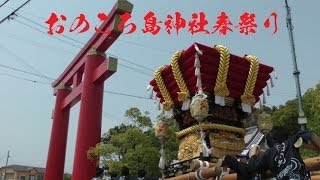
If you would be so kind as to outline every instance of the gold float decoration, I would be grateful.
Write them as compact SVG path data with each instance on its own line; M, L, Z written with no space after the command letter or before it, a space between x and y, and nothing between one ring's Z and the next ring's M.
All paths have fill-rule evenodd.
M167 66L161 66L163 67L159 67L155 72L154 78L156 82L158 87L159 87L160 92L163 97L165 101L163 103L163 108L165 111L169 111L172 108L173 102L166 86L163 80L161 73L165 68Z
M178 132L176 132L176 136L179 140L180 139L184 136L190 133L197 132L199 132L201 129L205 131L208 130L217 130L229 132L236 133L240 134L243 138L246 133L246 130L242 128L239 128L231 126L219 124L209 123L211 124L205 123L203 123L201 124L189 127L185 129Z
M209 106L208 100L206 98L208 97L204 94L197 94L193 97L192 102L190 108L190 112L192 117L196 119L197 121L201 122L204 118L208 116Z
M244 58L248 60L250 63L250 67L244 91L243 95L241 97L242 103L250 105L254 104L256 100L254 95L253 94L254 89L255 87L258 74L259 70L259 61L257 57L255 56L250 55L246 55Z
M218 131L220 132L209 132L210 144L212 150L210 155L214 157L221 158L226 155L229 154L239 154L245 147L245 143L243 139L236 136L235 133L222 131ZM197 132L192 132L194 133L190 133L183 137L180 141L178 155L178 159L179 161L188 160L200 156L200 152L202 152L201 138L199 133Z
M219 65L218 72L214 89L215 94L221 96L225 97L229 95L229 89L228 91L226 80L227 82L227 77L229 65L230 57L230 53L228 48L224 46L220 45L217 45L213 47L219 52L220 56L220 60Z
M264 113L259 114L257 120L257 125L260 130L263 133L261 134L267 135L271 130L273 126L272 119L271 120L271 115L266 113L267 112L262 112Z
M189 91L185 82L182 75L178 61L182 53L182 51L177 51L172 57L171 61L171 65L174 78L179 88L180 92L176 92L178 93L178 99L181 103L182 102L186 101L189 96Z

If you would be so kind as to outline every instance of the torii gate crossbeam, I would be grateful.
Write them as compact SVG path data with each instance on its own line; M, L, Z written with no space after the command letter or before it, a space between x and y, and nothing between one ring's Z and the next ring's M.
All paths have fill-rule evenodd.
M104 22L99 28L100 31L110 30L110 34L95 33L66 69L57 80L52 83L56 100L55 108L53 114L53 121L48 155L47 160L45 176L46 180L63 180L65 158L69 120L70 108L81 100L76 145L74 162L72 175L72 179L77 180L88 180L94 176L97 161L93 162L87 158L87 152L89 148L94 146L100 142L101 130L103 95L104 81L116 71L117 67L117 59L110 57L106 58L105 52L116 40L121 34L123 30L118 28L121 21L120 15L124 13L132 13L133 5L127 1L119 0L108 15L108 21Z

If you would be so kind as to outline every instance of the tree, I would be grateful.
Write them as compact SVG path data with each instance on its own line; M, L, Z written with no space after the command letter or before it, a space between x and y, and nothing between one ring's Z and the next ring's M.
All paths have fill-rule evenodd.
M319 122L320 116L320 84L317 84L315 88L308 89L303 98L304 107L304 110L308 119L308 128L318 134L320 134L320 126Z
M108 173L115 172L119 174L122 166L125 165L129 167L131 175L136 175L139 169L144 169L149 176L161 176L158 166L160 156L159 152L160 148L160 144L155 135L152 122L148 112L143 113L137 108L131 108L126 111L125 116L132 123L128 125L122 124L108 130L102 137L102 143L89 150L88 155L92 158L99 156L102 164L106 166ZM168 122L170 127L169 136L168 140L165 142L166 154L167 159L170 161L176 157L177 153L177 140L175 139L173 121L166 120L160 115L157 120L162 120Z
M177 157L179 147L179 143L176 137L175 132L179 131L179 130L174 119L169 119L165 118L164 113L162 113L157 117L158 121L160 121L165 122L168 126L169 127L168 131L168 135L166 140L164 144L165 153L166 159L168 162L169 163L176 159Z
M315 88L311 88L307 90L305 94L303 96L303 109L308 120L307 125L308 128L318 134L320 134L320 125L318 122L320 118L320 84L318 84ZM299 130L298 117L299 117L298 110L298 104L297 99L293 99L295 100L291 100L287 101L285 105L281 105L272 115L272 118L274 125L281 126L285 126L292 130L292 131L296 131Z
M285 126L293 132L295 132L299 130L298 119L298 109L297 100L288 100L285 105L280 105L278 109L272 114L272 119L274 126Z
M264 112L271 115L275 113L278 109L276 106L268 107L270 106L262 105L263 106L259 108L253 107L252 110L252 114L247 117L247 118L242 121L243 125L244 128L248 128L254 126L258 126L257 121L259 119L259 115Z
M72 175L69 173L64 173L64 175L63 180L71 180L72 179Z
M134 126L141 128L152 128L152 123L150 117L148 116L149 114L149 112L145 112L145 113L146 114L142 115L140 110L137 108L131 108L127 110L125 114L125 117L132 121Z
M263 111L271 115L271 114L275 114L273 113L279 109L275 106L270 107L265 105L262 105L262 107Z
M307 118L307 129L319 135L320 133L320 125L319 121L320 117L320 84L317 84L315 88L311 88L306 91L306 92L303 96L303 109ZM293 99L295 100L290 100L285 103L285 105L281 105L278 109L276 109L272 115L272 120L274 125L277 126L284 126L288 128L291 132L295 132L299 130L300 128L298 121L299 114L298 113L298 104L297 99ZM310 157L319 156L320 154L319 153L311 152L312 151L303 150L301 155Z

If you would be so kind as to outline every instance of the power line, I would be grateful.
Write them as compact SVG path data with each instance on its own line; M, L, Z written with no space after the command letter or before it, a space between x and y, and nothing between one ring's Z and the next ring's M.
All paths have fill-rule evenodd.
M70 54L74 54L73 52L62 50L64 49L60 49L56 47L50 46L33 41L31 41L24 39L21 37L7 33L4 33L8 36L19 40L26 41L30 43L39 47L51 49L54 49L58 51L62 51L62 52ZM135 72L145 75L149 76L148 77L152 76L152 74L144 72L141 70L119 63L119 66L122 67L132 70ZM119 59L123 59L118 57L117 57ZM49 78L53 80L55 79L51 78Z
M137 98L142 99L152 100L150 98L141 96L134 95L122 93L112 91L104 90L105 93L107 93L119 95L124 96Z
M47 29L47 27L30 19L26 17L20 15L16 15L19 17L27 21L36 25L45 29ZM86 44L82 42L67 36L63 34L60 35L70 40L81 44L81 45L85 45ZM46 35L48 35L47 32Z
M152 74L144 72L141 70L128 66L121 64L120 64L122 67L133 70L133 71L146 75L147 75L149 76L147 77L152 76Z
M135 98L149 100L153 100L153 99L146 97L140 96L124 93L112 91L106 90L103 91L103 92L108 94L112 94L122 96ZM22 80L34 83L36 83L50 85L49 83L37 81L32 79L24 78L8 74L4 73L0 73L0 75L3 75L11 77ZM275 93L271 93L274 95L278 95L282 96L287 95L291 97L290 94L284 94L286 93L281 94ZM113 120L115 119L113 119L105 117L108 119L114 122L117 122ZM112 117L116 117L115 116L111 116L111 115L105 112L103 113L106 114ZM28 73L27 70L26 73ZM115 118L118 119L120 118ZM95 89L97 89L96 87ZM127 121L126 123L128 123Z
M0 5L0 8L6 4L9 0L6 0L5 2Z
M104 90L104 93L112 94L117 95L136 98L143 99L151 100L149 99L151 98L140 96L124 93L116 92L114 91ZM13 75L5 73L1 73L0 71L0 75L3 75L11 77L18 79L27 81L35 83L45 84L49 85L49 83L43 82L38 81L33 79L25 78ZM24 71L24 73L28 73L28 74L31 72ZM33 74L32 72L31 74Z
M133 45L142 47L154 50L161 52L164 52L172 54L176 52L165 49L152 47L151 47L147 45L142 44L134 42L121 39L118 41L121 41L125 43L131 44Z
M120 41L130 44L143 47L164 52L174 53L175 52L166 49L158 48L151 47L143 44L135 43L137 42L128 41L120 39L116 39L119 41ZM20 12L24 13L25 14L31 15L32 17L36 17L42 20L46 20L48 18L45 18L34 13L28 12L21 10ZM9 6L7 6L7 5L3 7L10 9L14 9L13 7ZM16 15L20 17L22 16L19 16L19 14ZM27 18L28 19L32 21L31 19ZM81 43L83 42L78 42ZM164 11L166 11L165 9ZM42 24L41 26L43 26Z
M137 66L149 71L153 72L154 70L151 69L144 66L140 65L136 63L134 63L130 61L123 58L118 57L115 55L109 53L105 53L111 56L113 56L117 57L117 58L122 60L133 65ZM151 76L153 75L149 74L147 75L151 75Z
M23 73L39 77L43 78L43 76L35 73L30 72L20 69L4 65L0 64L0 67L12 70ZM54 80L53 78L52 80Z
M68 51L61 49L60 49L56 47L50 46L33 41L30 41L26 39L24 39L21 37L4 32L7 36L20 40L29 42L30 43L39 47L50 49L56 49L54 50L59 51L70 54L75 54L72 52ZM135 72L140 73L145 75L152 76L152 74L144 72L141 70L119 63L119 66L132 70ZM118 59L122 59L123 58L117 57ZM51 78L49 78L53 80L55 79Z
M24 41L36 46L43 48L50 49L51 51L54 50L58 52L58 51L66 54L74 54L74 52L68 51L61 48L57 48L56 46L52 46L36 42L37 41L34 41L27 39L26 38L21 36L17 36L17 35L2 31L1 33L6 35L6 36L17 40Z
M27 81L35 83L44 84L50 85L49 84L49 83L42 82L31 79L21 77L8 74L5 73L1 73L0 71L0 75L2 75L12 77L18 79Z
M6 68L12 70L23 73L28 74L35 76L41 77L43 76L34 73L19 69L4 65L0 64L0 67ZM106 93L114 94L119 95L134 97L142 99L151 99L147 97L133 95L122 93L111 91L109 91L105 90ZM286 96L290 97L295 95L294 93L290 92L291 93L285 92L277 92L275 91L270 93L271 95L282 96ZM28 79L28 81L32 81L32 82L36 80L32 80ZM48 84L50 83L45 83Z
M1 163L6 157L6 155L2 155L4 156L0 157L0 164L3 164Z
M73 52L67 51L66 50L44 44L29 40L24 38L20 36L15 35L5 32L1 32L3 33L7 35L7 36L18 40L25 41L39 47L50 49L55 49L56 51L60 51L64 53L70 54L74 54ZM129 69L130 69L138 73L144 74L145 75L152 76L152 74L144 72L143 71L136 68L135 68L119 63L119 66ZM119 59L124 60L126 62L127 62L126 60L120 57L114 56L115 57ZM108 55L112 56L111 54L107 53Z
M143 47L150 49L156 50L162 52L174 53L173 51L165 50L167 49L156 48L148 46L134 42L124 40L120 39L117 39L117 41L122 42L133 45ZM109 53L107 53L108 55L117 57L117 58L122 60L126 62L144 69L149 71L154 72L154 70L144 66L138 64L117 56ZM47 29L48 28L41 24L36 22L31 19L24 16L22 16L18 14L15 14L19 17L27 21L45 29ZM62 36L68 39L78 43L82 45L85 45L85 43L69 37L63 34L62 35ZM38 18L45 19L45 18L38 16L32 13L28 13L24 12L23 13L32 15L33 16L37 16ZM72 44L72 45L81 49L82 48L77 46L73 44ZM71 45L69 42L63 41L64 42ZM41 33L45 33L47 36L47 33L41 31ZM35 28L30 26L29 27L34 29ZM11 7L7 7L12 9L14 9ZM40 31L36 29L35 29L35 30ZM20 23L22 23L21 20ZM24 25L26 25L25 23ZM149 73L148 75L150 75Z
M27 0L27 1L15 10L3 19L0 21L0 24L4 22L5 20L9 20L13 17L12 16L16 14L17 11L18 13L19 9L20 9L32 0Z
M45 29L47 29L47 27L36 22L31 19L28 18L20 15L16 15L19 17L29 22ZM123 58L119 58L118 56L118 59L120 59L126 62L139 67L152 72L155 71L149 68L138 64L130 61ZM68 39L81 44L81 45L85 45L86 44L82 42L67 36L63 34L62 35L62 36ZM110 53L105 53L111 56L116 56L117 58L117 56ZM48 34L46 33L45 33L46 35ZM54 35L53 37L55 37Z
M43 31L29 25L19 20L15 19L16 22L17 20L17 22L26 26L39 32L43 34L48 35L47 33ZM76 47L80 49L82 48L82 47L75 45L69 42L55 36L49 36L63 42L70 45L74 47Z
M141 44L134 42L121 39L118 38L117 41L123 42L129 44L142 47L154 50L161 52L164 52L173 54L174 52L172 51L160 48L151 47L143 44ZM18 14L17 15L17 16L24 19L29 22L44 28L46 29L48 28L43 25L36 22L31 19L24 16L22 16ZM62 36L67 38L78 43L81 43L79 44L86 45L82 42L77 40L64 35L63 33ZM41 17L41 19L44 19L45 21L46 18ZM30 14L34 16L36 15L29 13ZM110 38L112 38L111 36Z
M19 40L28 42L36 46L49 49L55 49L56 51L60 51L64 53L70 54L74 54L73 52L67 51L63 49L62 49L52 46L47 45L33 41L25 39L22 37L5 32L1 32L7 35L9 37ZM139 69L124 65L124 64L119 63L119 66L129 69L130 69L138 73L139 73L149 76L147 77L152 76L152 74L144 72L145 71L139 70ZM117 58L123 60L127 62L127 61L120 57L118 57L114 56ZM113 55L108 54L111 56Z
M117 122L116 124L117 120L116 122L115 120L110 118L110 117L114 117L113 115L106 113L102 108L102 116L106 118L106 119L111 121L115 126L117 126ZM94 104L94 105L96 108L100 108L98 104ZM80 101L88 102L88 100L84 99L83 99ZM107 116L111 116L109 117Z
M6 51L6 52L12 56L14 56L18 62L29 68L33 71L37 73L40 76L46 79L51 80L53 79L51 78L50 78L44 75L34 68L34 67L30 65L26 62L20 57L7 48L1 45L0 44L0 48L1 48Z
M135 95L124 93L114 91L104 90L104 93L112 94L121 96L137 98L139 99L152 100L151 98L142 96ZM31 79L24 78L8 74L4 73L0 73L0 75L5 75L11 77L12 77L23 80L35 83L48 84L49 86L49 83L42 82ZM278 93L272 93L273 95L286 96L290 97L294 94Z
M32 13L24 11L25 10L21 10L18 12L21 12L25 14L31 15L33 17L37 17L37 18L42 20L46 18L44 18L42 17L37 15L37 14ZM16 9L11 6L5 5L4 8L11 9L13 10Z
M135 68L124 65L119 63L120 66L130 69L134 71L145 75L152 76L152 74L143 72L144 71L139 70ZM29 25L19 20L15 20L18 22L33 29L38 31L46 35L47 35L47 33L42 31L43 30L40 30ZM72 46L77 47L77 48L82 49L82 48L73 44L62 39L58 38L54 36L50 36L52 37L59 40ZM123 61L129 62L132 64L134 64L136 63L133 63L129 61L124 59L125 58L121 58L109 53L107 53L108 55L117 57L118 59L125 60ZM137 64L136 65L140 66L143 67L143 66Z
M123 67L128 68L136 72L146 75L148 75L148 77L152 76L152 74L147 73L132 67L127 66L119 63L119 65ZM16 19L16 21L22 24L40 32L43 34L47 35L47 33L41 30L31 26L21 21ZM82 47L75 45L60 38L53 36L49 36L52 37L61 41L70 45L79 48L77 49L82 49ZM144 67L142 66L125 59L109 53L105 53L108 54L110 56L112 56L117 57L117 58L126 62L130 62L131 64L135 64L137 66ZM147 69L152 70L146 67L143 68ZM75 41L77 41L76 39Z
M107 112L103 110L103 115L106 119L111 120L114 125L114 126L118 126L120 122L119 123L119 119L121 122L122 119L117 118L113 115L109 113L107 113ZM116 119L118 120L115 120Z
M123 117L124 118L120 118L108 113L105 114L110 115L108 116L112 117L121 121L121 123L120 121L118 125L122 124L120 123L125 124L131 124L129 120L128 119Z

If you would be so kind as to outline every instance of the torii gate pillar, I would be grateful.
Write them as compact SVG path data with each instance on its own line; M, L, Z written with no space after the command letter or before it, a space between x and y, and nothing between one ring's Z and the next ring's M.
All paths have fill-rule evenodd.
M101 131L103 96L104 81L116 71L117 67L117 59L110 57L107 58L104 52L112 45L122 32L118 27L121 21L120 16L124 13L131 13L133 5L127 1L119 0L108 15L109 20L101 25L99 31L106 31L110 30L110 34L95 33L92 37L67 68L57 80L52 84L56 98L55 108L53 114L53 122L50 142L45 175L46 180L63 180L67 139L70 109L71 107L81 100L76 145L74 162L72 175L72 179L77 180L88 180L94 176L97 161L93 162L87 158L87 150L100 142Z

